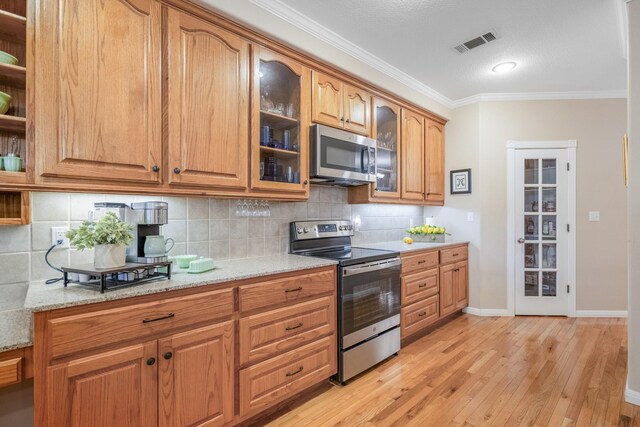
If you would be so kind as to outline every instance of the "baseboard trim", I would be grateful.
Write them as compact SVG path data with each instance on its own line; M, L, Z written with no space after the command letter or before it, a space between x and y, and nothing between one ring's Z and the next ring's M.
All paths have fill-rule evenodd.
M576 317L597 318L627 318L627 311L625 310L576 310Z
M628 386L628 380L625 389L625 401L628 403L638 406L640 406L640 392L633 390L631 390Z
M462 310L466 313L477 316L488 317L493 317L498 316L503 317L507 316L511 317L512 316L507 309L483 309L472 307L468 307Z

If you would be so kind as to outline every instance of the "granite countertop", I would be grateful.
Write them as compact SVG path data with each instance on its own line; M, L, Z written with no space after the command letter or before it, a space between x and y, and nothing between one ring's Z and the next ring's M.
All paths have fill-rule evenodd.
M0 286L0 351L5 351L32 346L33 312L43 311L120 299L237 280L253 278L270 275L333 265L338 263L332 260L285 254L281 255L246 259L215 261L216 270L200 274L189 274L184 270L175 267L171 280L164 280L110 291L100 294L97 290L79 285L70 285L65 289L61 282L49 285L39 282L28 284Z
M468 241L448 241L443 243L414 242L411 244L406 244L401 241L392 241L388 242L369 244L354 245L356 246L365 248L387 250L396 251L402 253L431 249L437 249L469 243Z
M32 343L32 314L30 310L24 308L24 303L28 288L27 283L12 285L4 285L0 287L0 351L6 351L30 346Z

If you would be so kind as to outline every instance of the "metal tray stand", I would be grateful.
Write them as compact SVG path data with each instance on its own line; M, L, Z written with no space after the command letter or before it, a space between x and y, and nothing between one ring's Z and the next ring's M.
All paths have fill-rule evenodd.
M103 293L108 290L131 286L166 279L171 279L171 271L172 263L168 261L153 263L128 263L121 267L110 269L97 269L91 264L80 265L76 266L62 267L65 288L70 283L88 286L97 288ZM69 276L73 273L85 275L92 277L87 281L71 280Z

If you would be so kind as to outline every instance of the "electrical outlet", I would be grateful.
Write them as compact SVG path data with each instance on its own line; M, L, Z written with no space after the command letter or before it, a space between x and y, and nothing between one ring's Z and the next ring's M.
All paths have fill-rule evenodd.
M69 248L69 241L67 237L65 237L65 232L69 231L69 227L51 227L51 245L56 245L59 241L63 242L56 247L58 248Z
M596 222L600 221L600 212L598 211L590 211L588 217L589 221L592 222Z

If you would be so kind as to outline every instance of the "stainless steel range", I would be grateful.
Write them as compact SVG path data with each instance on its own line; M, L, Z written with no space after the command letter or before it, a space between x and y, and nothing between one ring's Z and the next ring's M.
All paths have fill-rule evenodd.
M336 379L342 383L398 352L400 348L400 267L401 263L398 252L352 247L353 226L351 221L315 220L290 223L290 253L295 254L333 259L338 261L338 350L339 371Z

